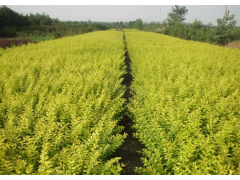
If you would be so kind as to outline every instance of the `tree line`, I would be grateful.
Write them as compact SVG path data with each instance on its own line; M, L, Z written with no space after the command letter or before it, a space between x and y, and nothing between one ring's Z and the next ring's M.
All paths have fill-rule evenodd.
M47 36L51 36L52 38L56 38L73 35L85 33L98 30L105 30L109 28L107 24L101 23L97 23L89 21L83 21L79 22L75 21L61 21L57 18L53 18L49 17L46 13L38 14L40 13L33 14L31 13L26 15L20 14L12 10L6 6L2 6L0 9L0 37L27 37L38 36L42 37Z
M48 36L56 38L84 33L99 30L104 30L112 28L117 29L129 28L157 32L176 37L188 40L191 40L223 45L231 41L240 39L240 27L236 27L237 20L234 20L235 15L230 15L229 10L222 19L217 19L217 27L210 23L206 25L200 20L196 19L191 23L185 23L187 12L188 14L188 9L184 6L179 6L175 5L169 13L167 19L163 23L155 22L146 23L139 19L134 20L136 21L122 22L124 21L116 22L103 22L99 23L88 21L66 21L64 22L57 19L51 18L45 13L41 14L37 13L35 14L23 15L16 12L5 6L0 7L0 37L28 37L37 36L41 37Z
M237 20L234 20L235 14L231 15L229 10L222 18L216 20L217 22L217 27L210 23L206 25L200 20L196 19L191 23L185 23L186 17L188 10L185 6L179 6L175 5L169 13L167 19L163 23L155 22L145 23L140 19L136 19L136 21L129 21L128 23L118 22L113 24L120 28L130 28L142 30L147 31L153 31L176 37L182 38L182 39L198 41L202 42L206 42L214 44L224 45L229 42L240 39L240 27L236 27Z
M235 40L240 39L240 28L235 26L238 20L234 20L235 15L230 15L230 11L227 11L222 19L217 19L217 26L213 26L212 23L205 25L199 20L195 19L196 20L192 23L184 23L185 17L188 11L188 9L184 6L181 7L176 5L177 6L172 7L172 9L170 13L168 13L168 16L164 32L165 34L173 36L182 38L183 39L192 40L211 43L223 45L231 41Z

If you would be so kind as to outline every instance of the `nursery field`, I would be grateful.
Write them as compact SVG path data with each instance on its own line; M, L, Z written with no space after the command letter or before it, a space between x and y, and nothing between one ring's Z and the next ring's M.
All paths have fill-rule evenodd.
M0 166L0 174L119 174L121 170L120 164L118 163L119 157L111 158L112 154L124 140L125 135L119 135L122 128L117 124L121 119L122 106L124 102L122 96L124 92L124 88L121 83L124 72L124 44L121 32L108 31L110 32L99 32L44 42L37 44L32 44L0 50Z
M133 127L135 131L135 135L146 147L142 154L142 160L145 166L135 169L140 174L240 174L240 75L240 51L197 42L186 41L162 35L157 35L153 33L135 32L126 32L125 34L129 56L132 62L131 66L132 70L133 81L132 85L133 97L129 107L133 120Z
M121 158L128 162L135 158L132 154L128 154L129 149L140 152L142 167L135 166L135 174L149 174L153 175L164 174L240 174L240 49L233 49L202 43L182 40L164 35L133 30L118 31L110 30L95 32L54 40L8 48L0 49L0 174L76 174L83 175L100 174L104 175L123 174L130 165L121 162ZM115 152L121 148L127 152L122 154L127 157L116 156ZM133 130L133 135L124 129L126 124ZM143 146L137 147L133 141L139 141ZM137 140L127 141L130 136L134 136ZM127 73L131 73L131 78L125 78Z

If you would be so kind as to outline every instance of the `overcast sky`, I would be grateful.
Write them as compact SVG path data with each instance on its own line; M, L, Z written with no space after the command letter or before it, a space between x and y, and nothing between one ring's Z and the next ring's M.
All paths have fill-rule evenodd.
M161 21L165 20L173 5L6 5L11 9L19 13L27 14L32 13L47 13L50 17L65 21L69 20L72 21L89 21L87 20L103 22L128 21L132 21L138 18L142 19L145 22L157 21ZM196 19L201 20L204 24L213 23L213 25L217 25L217 18L223 18L225 9L225 5L185 5L188 10L185 22L192 22ZM235 19L238 21L236 25L240 26L240 5L228 5L227 8L230 12L230 14L235 14Z

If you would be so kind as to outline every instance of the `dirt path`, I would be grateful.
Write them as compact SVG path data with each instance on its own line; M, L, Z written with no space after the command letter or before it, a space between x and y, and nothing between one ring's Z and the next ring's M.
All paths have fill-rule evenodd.
M122 158L119 163L123 163L125 166L122 171L122 175L135 175L135 167L142 167L143 165L140 159L141 155L136 151L141 151L144 147L137 139L133 137L133 130L131 129L132 123L132 119L126 114L129 112L124 112L124 116L120 123L120 125L124 126L124 132L128 134L128 135L121 147L117 150L115 156L118 157L122 157ZM131 91L130 85L131 87L132 78L131 71L131 61L128 55L128 52L126 46L125 35L123 35L124 40L125 44L125 52L126 50L125 56L125 60L126 70L127 74L124 76L124 80L122 84L126 85L126 90L124 96L126 100L125 106L131 101L129 100L132 96L133 95L129 92Z

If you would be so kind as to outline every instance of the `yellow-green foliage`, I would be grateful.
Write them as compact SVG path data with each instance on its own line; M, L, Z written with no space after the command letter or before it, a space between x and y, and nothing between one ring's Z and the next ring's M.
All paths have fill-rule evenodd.
M240 174L240 51L202 43L186 41L158 34L142 32L125 32L127 46L132 63L133 79L132 88L134 95L129 108L133 115L134 121L135 136L144 144L146 148L143 152L143 157L144 168L137 168L137 172L143 174Z
M122 96L124 92L124 88L121 84L124 71L124 45L122 36L122 32L108 31L103 32L97 32L40 43L0 50L0 174L119 174L121 170L118 157L112 159L110 156L121 144L125 136L118 133L123 129L117 125L121 117L122 106L124 102Z

